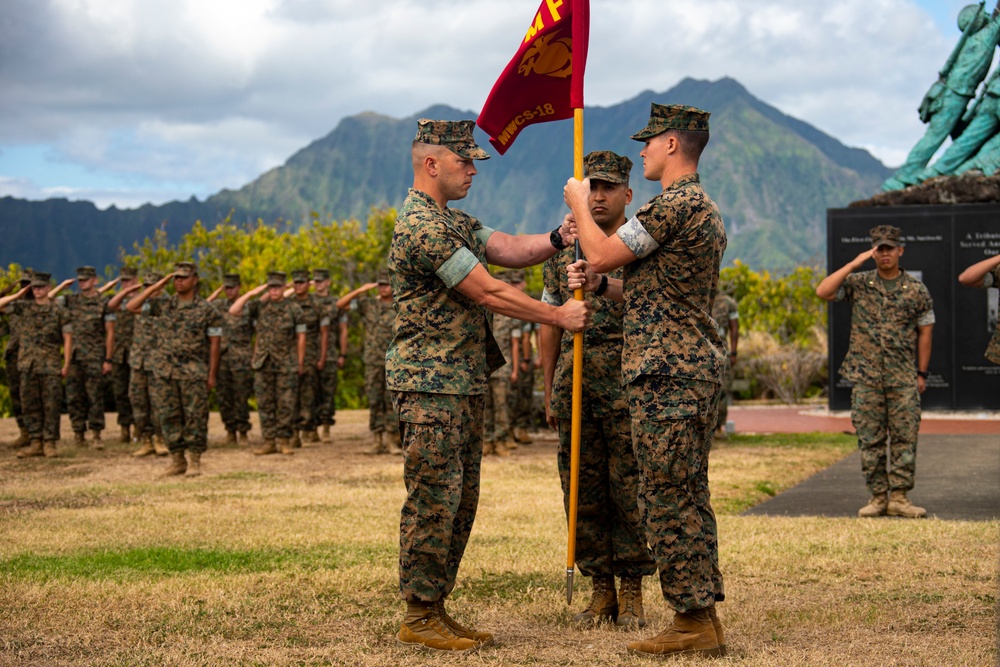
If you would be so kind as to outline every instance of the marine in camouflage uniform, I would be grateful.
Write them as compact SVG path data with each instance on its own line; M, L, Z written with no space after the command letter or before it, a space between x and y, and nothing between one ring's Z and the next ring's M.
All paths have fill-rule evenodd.
M331 426L336 423L336 397L338 382L338 371L342 369L346 360L347 348L347 316L336 306L337 298L330 293L330 275L328 269L314 269L313 276L315 290L314 294L330 323L328 347L329 351L328 361L319 373L315 412L317 424L321 427L321 439L325 441L329 439Z
M159 316L165 298L158 293L147 296L138 313L128 310L127 305L137 292L157 284L163 277L159 273L151 272L143 276L141 285L135 284L121 290L109 301L109 309L122 314L125 310L133 315L132 340L127 361L130 367L129 398L134 424L133 434L141 447L131 455L141 457L155 453L162 456L168 455L169 451L163 441L161 428L154 407L158 402L153 395L152 372L159 349L158 342L161 337L159 329Z
M959 282L964 285L977 288L1000 288L1000 254L999 254L968 267L959 277ZM985 353L985 358L995 364L1000 364L1000 317L998 317L990 340Z
M299 378L297 401L298 405L293 446L301 447L300 434L303 441L319 442L317 430L318 423L315 414L318 391L319 372L327 365L330 322L329 316L321 301L309 292L310 274L308 270L293 271L293 300L303 312L303 321L306 326L306 353L304 369Z
M718 413L718 421L716 427L716 437L726 437L725 426L728 419L728 408L732 398L733 365L736 361L738 341L739 314L737 302L728 294L718 292L712 307L712 317L716 324L719 335L724 344L727 358L722 383L722 391Z
M117 414L117 422L121 430L120 441L126 443L131 441L131 428L134 423L134 417L129 396L129 387L131 372L129 357L134 334L134 321L135 315L126 309L119 308L115 313L114 332L114 345L111 357L112 369L110 376ZM123 291L136 284L138 273L134 267L121 266L119 276L119 291Z
M4 352L6 383L12 403L12 412L20 432L19 438L12 443L12 448L27 446L30 441L28 431L24 421L20 393L20 373L17 362L21 337L19 323L19 317L10 308L4 320L7 330L7 340ZM32 270L23 270L21 276L18 289L30 288L32 277ZM31 289L24 298L31 299Z
M477 511L482 450L484 397L488 375L505 361L487 325L487 309L476 302L489 298L492 306L505 314L580 330L586 325L588 308L579 302L557 309L533 300L488 275L487 261L536 259L541 262L555 253L546 235L512 237L484 227L478 220L446 204L465 196L476 172L473 160L489 157L472 139L473 121L433 121L421 118L412 150L415 180L397 217L389 258L389 271L397 310L396 333L386 353L386 377L399 417L404 453L404 480L407 491L400 522L400 595L407 603L407 612L396 639L403 644L446 650L465 650L492 641L492 635L462 627L445 610L445 600L452 590ZM568 227L553 233L561 246L571 240Z
M366 284L338 299L337 308L356 310L360 316L364 333L362 357L365 365L365 391L369 406L369 429L373 436L373 446L367 453L374 454L401 454L398 420L386 381L386 353L394 334L395 311L392 288L387 272L381 271L378 275L375 283ZM378 291L378 296L374 298L361 295L374 288Z
M245 308L256 333L256 343L251 365L254 370L254 384L264 444L253 452L257 455L280 453L290 455L294 453L291 440L295 427L299 377L304 372L306 355L306 324L302 309L292 300L284 297L286 273L274 271L268 273L267 282L239 297L230 310L231 315L240 316ZM250 300L266 291L265 297L259 300Z
M216 389L220 410L220 416L227 432L227 444L247 444L251 428L249 406L248 402L253 391L253 371L251 365L253 350L253 327L246 312L239 316L233 316L228 312L240 294L241 282L239 274L225 274L221 288L225 293L225 299L218 299L219 291L208 298L222 315L225 324L221 346L218 383Z
M603 294L589 297L594 307L592 326L583 335L583 380L576 538L576 563L582 575L593 579L593 594L587 608L573 619L578 623L609 621L618 625L643 627L646 623L642 604L642 577L655 574L656 566L648 549L638 501L639 473L632 445L632 426L621 378L624 306ZM559 433L558 465L566 512L569 517L574 335L543 325L541 335L547 420ZM584 156L584 168L591 185L590 211L605 234L613 234L625 221L625 208L633 195L628 183L632 160L609 151L596 151ZM574 249L568 247L544 264L542 301L557 306L575 298L566 280L566 267L576 259ZM609 275L620 280L624 271L618 268ZM615 577L621 578L621 590L616 594Z
M932 331L934 322L933 302L926 287L899 267L899 259L903 253L900 228L883 224L870 230L872 246L846 265L823 280L817 288L817 294L827 300L848 301L852 304L851 333L848 352L839 370L842 377L852 383L852 423L857 433L863 472L872 500L859 510L859 516L868 517L885 514L915 518L927 515L924 509L912 505L905 495L914 485L917 439L921 417L920 402L930 361ZM857 272L870 258L876 261L877 270Z
M532 340L538 326L533 323L518 321L518 326L514 335L518 342L518 367L517 378L513 381L510 402L511 425L515 443L532 444L528 431L534 428L534 404L535 372L536 366ZM520 283L522 291L525 284L522 277Z
M197 266L192 262L177 262L172 273L131 300L127 307L133 312L139 312L146 299L172 279L176 293L165 300L157 316L159 336L157 340L158 352L152 368L152 393L156 398L155 410L173 462L165 472L165 476L185 474L192 476L200 474L201 455L206 451L208 440L209 391L216 385L224 321L220 313L199 294Z
M57 456L56 444L60 437L60 422L63 393L62 379L69 372L72 344L72 326L67 311L48 297L50 286L50 274L36 271L28 287L22 287L16 294L0 299L0 312L14 313L23 331L30 333L19 348L17 366L21 374L20 397L23 407L23 419L29 435L29 446L16 454L20 458L44 455L49 458ZM30 290L34 298L24 298Z
M73 361L66 379L66 400L76 444L84 444L84 434L89 427L92 433L91 445L96 449L103 449L101 434L105 426L104 395L104 376L112 372L113 330L116 315L107 309L108 299L96 291L96 271L93 267L86 266L77 268L77 281L81 292L58 297L58 301L68 309L73 326Z
M520 333L520 321L501 314L495 314L492 318L491 329L495 340L504 355L506 363L491 374L488 380L488 390L485 397L484 440L483 455L507 456L516 445L512 440L510 412L512 377L516 356L513 344L513 331ZM510 285L510 272L502 271L495 276Z
M587 183L569 179L563 193L576 219L582 250L597 272L625 266L622 282L586 273L586 289L592 290L603 284L609 296L624 299L622 374L629 402L634 450L640 472L639 500L648 540L660 573L660 589L668 605L676 611L673 622L658 636L627 645L629 653L660 656L688 652L717 657L725 652L724 632L714 607L724 598L724 581L718 566L718 533L709 493L708 468L725 360L723 345L709 312L718 287L719 268L727 240L720 211L702 187L697 170L701 153L709 138L708 113L690 106L652 104L649 125L631 138L645 143L642 153L645 179L659 181L664 189L610 237L595 224L589 211ZM570 287L576 287L578 275L570 272Z

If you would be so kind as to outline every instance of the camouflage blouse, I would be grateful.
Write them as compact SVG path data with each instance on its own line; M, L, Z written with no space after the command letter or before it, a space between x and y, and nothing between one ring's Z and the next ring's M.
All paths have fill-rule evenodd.
M305 363L306 367L314 367L320 358L320 340L321 328L330 326L330 319L323 305L315 295L307 294L303 300L293 295L291 299L303 312L303 322L306 326L306 350ZM328 347L328 362L331 348Z
M250 369L253 350L253 337L254 331L246 307L240 316L233 316L228 312L235 300L223 299L212 302L222 315L225 324L221 346L221 362L226 364L229 369Z
M106 307L109 300L102 295L90 297L78 293L57 297L56 301L65 305L74 326L73 347L73 361L77 363L100 363L104 361L106 353L106 337L105 322L114 322L117 316Z
M280 301L269 301L252 300L246 306L251 321L256 331L256 345L252 362L253 369L261 370L269 364L269 370L295 373L298 369L297 344L298 333L306 333L306 326L302 309L288 297Z
M1000 364L1000 318L998 318L996 327L987 348L985 355L986 359L996 364ZM1000 266L996 266L984 277L984 287L1000 288Z
M127 363L133 341L134 335L135 314L127 310L126 305L129 297L125 297L119 309L115 314L114 335L114 345L112 357L112 361L117 364Z
M643 374L679 377L720 384L726 362L724 346L711 315L711 308L718 288L719 270L727 239L722 218L716 205L702 189L698 173L681 176L642 208L615 233L639 259L626 266L624 276L624 322L623 381L628 384Z
M166 298L162 296L149 297L143 302L140 313L136 315L133 324L133 336L132 343L129 353L129 365L134 370L140 370L151 371L156 363L159 350L160 330L161 321L158 317Z
M183 301L176 294L166 299L159 317L159 337L157 341L158 352L152 371L158 377L176 380L191 380L206 381L209 373L210 338L222 336L224 324L222 316L213 306L200 296L196 296L190 301Z
M492 230L458 209L443 209L426 193L411 188L397 218L389 258L389 269L397 311L395 336L386 353L387 384L390 390L468 395L485 394L489 374L504 364L505 360L490 330L487 310L453 288L479 264L486 268L486 244Z
M17 300L8 305L6 309L16 317L22 330L31 332L19 348L17 364L18 370L22 372L43 375L59 374L63 365L63 334L73 332L70 315L64 307L53 301L46 305L41 305L32 300Z
M395 326L395 308L393 302L385 302L378 298L368 297L362 297L352 302L351 307L356 307L360 314L364 330L363 345L363 360L366 366L384 367L386 363L386 352L393 338Z

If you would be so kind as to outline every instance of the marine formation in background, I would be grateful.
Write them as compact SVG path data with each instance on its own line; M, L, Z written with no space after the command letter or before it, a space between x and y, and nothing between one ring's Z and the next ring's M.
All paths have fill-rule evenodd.
M965 174L992 176L1000 166L1000 66L987 78L1000 38L1000 1L990 15L985 11L985 2L965 6L958 14L958 25L962 35L939 74L939 78L928 91L918 109L922 121L928 125L924 135L911 150L905 162L882 186L883 191L892 192L942 176L953 176ZM949 135L953 141L935 162L929 164Z

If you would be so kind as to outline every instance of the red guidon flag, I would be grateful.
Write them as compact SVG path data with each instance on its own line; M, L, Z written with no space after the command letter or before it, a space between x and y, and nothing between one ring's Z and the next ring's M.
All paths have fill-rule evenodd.
M589 0L543 0L517 52L494 85L477 121L478 126L490 135L490 142L502 156L523 128L531 124L573 118L575 108L583 108L583 86L589 35Z

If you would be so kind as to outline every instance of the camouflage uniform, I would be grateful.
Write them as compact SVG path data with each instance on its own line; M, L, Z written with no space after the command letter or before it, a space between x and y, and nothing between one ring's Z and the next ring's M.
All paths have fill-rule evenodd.
M723 342L726 355L726 360L722 382L722 390L718 412L718 422L715 428L724 428L728 417L728 408L731 401L733 372L730 360L730 338L729 333L730 322L739 320L738 304L733 298L726 294L719 292L712 306L712 317L716 324L719 335Z
M153 365L152 382L157 415L167 446L172 453L185 450L201 454L207 449L209 402L208 384L210 356L210 338L222 336L224 321L220 313L204 299L196 294L192 301L182 301L175 295L166 299L158 316L158 352Z
M702 188L697 172L680 177L642 207L616 234L639 259L625 267L623 375L628 391L635 453L641 474L639 497L649 542L660 572L661 591L673 610L686 613L710 607L724 597L723 580L718 565L717 525L710 501L708 482L708 459L717 419L718 400L725 363L723 344L709 312L718 287L719 267L727 242L722 218L716 206Z
M19 370L17 361L20 348L20 328L19 324L20 318L14 311L16 309L8 309L8 314L5 318L8 334L6 346L4 350L6 382L12 402L12 411L18 427L22 430L26 428L23 417L22 405L20 397L20 384L21 374Z
M996 328L988 345L985 355L986 359L996 364L1000 364L1000 318L998 318ZM1000 266L994 268L984 276L983 285L984 288L1000 288Z
M385 302L378 298L362 297L352 302L352 306L357 308L362 320L364 331L364 342L363 359L365 366L365 390L368 400L370 413L369 430L375 433L384 432L388 434L395 434L399 432L399 425L397 416L393 406L392 397L386 384L386 352L393 338L395 311L393 303Z
M31 441L57 442L60 437L60 421L63 397L63 386L60 374L63 364L63 333L72 333L72 324L68 313L65 308L55 303L42 305L30 300L17 300L5 308L16 316L23 331L30 332L29 342L20 346L17 362L17 367L21 374L20 397L23 408L23 419Z
M925 286L904 271L894 281L883 281L875 270L849 274L834 297L838 301L848 300L852 303L851 333L848 353L838 372L852 384L852 423L857 433L862 464L867 486L874 496L894 490L911 490L914 484L916 447L921 414L916 371L917 327L934 323L933 302ZM889 451L887 473L886 462L887 441Z
M512 335L515 330L520 331L518 320L499 314L492 314L492 334L508 362L491 374L488 380L488 390L485 400L484 443L505 443L511 440L510 400L512 383L511 376L515 361L512 355Z
M106 323L116 321L116 315L107 308L108 299L101 295L90 297L77 293L56 298L68 309L74 330L72 362L66 380L66 401L73 431L79 435L89 429L101 432L105 426L104 397L104 379L102 368L106 355Z
M225 298L213 302L225 321L216 391L219 402L221 418L228 432L247 434L251 428L248 400L253 392L253 371L251 365L253 350L253 327L246 311L241 316L233 316L228 312L234 302Z
M337 299L334 295L320 296L315 297L330 324L328 344L328 353L327 362L318 375L315 415L317 425L326 426L335 424L336 406L336 395L338 383L338 368L337 363L340 348L339 325L345 317L336 306Z
M254 372L254 386L257 397L262 436L265 441L291 438L295 425L299 377L297 351L297 334L307 332L302 309L291 300L286 298L281 301L251 301L245 306L256 333L256 345L252 361Z
M114 346L111 358L112 364L111 382L117 414L117 424L122 427L131 427L135 422L129 395L129 387L131 371L129 357L134 335L135 314L122 307L116 313L116 318L114 328ZM121 274L121 278L134 278L136 274L134 269L123 267Z
M454 588L456 575L474 522L478 501L482 452L484 399L489 374L504 364L504 358L489 328L486 309L453 289L478 264L486 268L486 243L492 231L461 210L440 207L428 194L411 188L397 217L389 259L389 269L397 311L395 336L386 354L386 374L399 417L404 453L404 479L408 493L401 512L400 541L400 596L409 603L443 601ZM472 121L449 123L420 120L417 141L442 143L428 134L439 128L464 127L469 143L448 146L457 154L480 159L487 155L471 142Z
M640 577L655 574L656 566L648 550L638 502L639 474L633 450L628 404L621 382L622 322L624 306L606 297L592 296L593 316L590 327L584 332L584 376L582 403L576 544L576 563L583 575L589 577ZM552 385L550 403L551 414L559 419L559 438L558 465L567 516L569 509L572 412L573 334L564 331ZM565 267L576 259L574 248L566 248L548 260L543 269L544 287L542 301L558 307L574 297L566 282ZM623 272L619 269L608 275L619 279Z
M140 441L150 438L154 435L162 436L162 431L155 407L159 402L153 395L152 370L157 364L157 356L159 352L159 342L162 338L159 316L166 297L150 297L143 302L140 312L133 321L133 336L128 360L130 366L129 397L135 427L133 436ZM157 283L160 277L151 276L144 279L144 285L148 286ZM121 305L123 310L129 299L125 298Z
M320 356L320 339L323 328L329 329L330 319L320 301L313 294L306 294L304 298L292 296L293 301L301 309L306 330L306 350L304 372L299 377L297 396L297 406L295 429L299 431L312 431L317 428L318 423L315 412L318 393L319 372L317 366ZM308 283L308 272L304 280ZM329 364L329 347L327 360Z
M521 341L520 354L523 360L525 356L525 345L530 349L531 361L526 369L521 359L517 360L518 366L518 380L512 383L510 400L511 428L529 430L533 428L533 411L535 376L534 358L531 349L533 342L533 333L537 327L534 323L519 321L516 335Z

